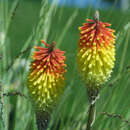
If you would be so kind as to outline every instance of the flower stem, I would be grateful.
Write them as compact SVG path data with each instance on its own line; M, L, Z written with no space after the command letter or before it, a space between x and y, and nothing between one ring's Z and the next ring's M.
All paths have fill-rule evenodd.
M89 112L87 124L87 129L85 130L91 130L93 123L94 123L96 111L95 110L95 103L91 104L90 103Z
M94 88L96 89L87 89L88 97L90 105L88 113L89 113L88 116L87 126L86 130L91 130L93 124L95 120L96 114L96 106L95 105L97 104L95 104L97 100L99 97L99 90L101 89L98 88Z
M48 124L49 124L50 116L48 113L36 113L36 121L38 129L39 130L47 130Z

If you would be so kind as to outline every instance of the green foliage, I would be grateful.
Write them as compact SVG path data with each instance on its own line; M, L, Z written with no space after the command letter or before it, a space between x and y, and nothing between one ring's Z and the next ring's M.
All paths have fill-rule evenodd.
M29 99L26 84L26 79L28 71L28 67L31 60L32 49L28 48L28 47L39 44L41 39L51 43L52 41L56 41L58 47L66 51L67 61L66 88L65 92L59 103L52 114L52 118L48 129L55 130L57 126L61 130L85 130L88 113L87 113L89 105L88 100L86 94L86 89L79 76L77 70L75 55L76 57L76 51L79 35L78 27L82 25L83 22L85 22L85 18L92 18L93 14L95 10L90 7L87 9L82 9L61 7L57 7L56 2L50 5L47 1L43 0L41 3L37 1L27 1L13 0L13 2L6 0L7 1L0 0L0 56L3 58L0 58L0 110L2 110L0 116L0 130L36 130L36 124L34 112ZM100 99L98 100L96 105L97 109L97 114L95 122L93 126L93 130L129 130L130 126L126 120L130 119L130 93L130 61L129 59L130 55L129 51L130 47L130 37L129 39L130 31L130 19L129 12L122 12L119 10L114 10L114 5L111 9L107 10L100 10L100 19L107 22L111 23L113 28L116 30L117 39L116 40L116 64L114 71L110 80L106 83L101 91L100 95ZM104 114L103 112L112 113L116 113L122 116L115 116ZM27 99L22 95L20 93L27 95ZM9 94L9 92L16 92L21 92L17 93Z

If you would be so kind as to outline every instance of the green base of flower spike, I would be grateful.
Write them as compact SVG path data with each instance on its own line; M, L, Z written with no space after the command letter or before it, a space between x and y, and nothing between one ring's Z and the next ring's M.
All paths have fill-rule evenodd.
M37 112L36 115L36 119L38 130L46 130L47 129L50 118L50 114L49 114L45 112Z

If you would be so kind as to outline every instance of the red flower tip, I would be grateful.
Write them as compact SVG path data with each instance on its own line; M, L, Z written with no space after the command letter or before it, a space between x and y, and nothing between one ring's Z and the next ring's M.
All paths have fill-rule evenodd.
M97 12L96 11L94 19L86 19L87 23L83 23L83 26L79 27L80 33L80 40L79 44L80 48L85 47L90 47L90 48L94 46L96 46L96 48L98 48L102 46L107 46L109 43L109 45L114 43L115 37L116 36L112 33L116 31L112 30L114 29L106 28L112 25L111 24L103 22L102 23L99 19L99 13Z
M58 74L56 73L60 74L65 72L65 68L66 64L64 64L65 58L64 54L65 52L55 48L56 43L54 42L51 43L53 44L48 44L44 41L42 40L41 42L48 48L39 47L41 46L37 46L34 48L40 50L38 51L34 51L34 52L33 56L32 56L34 60L32 66L31 65L32 70L38 70L36 71L43 70L45 72L49 73Z

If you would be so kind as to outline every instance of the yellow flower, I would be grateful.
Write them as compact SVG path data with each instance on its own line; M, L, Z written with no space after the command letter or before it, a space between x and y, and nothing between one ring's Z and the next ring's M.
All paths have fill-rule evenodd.
M79 27L80 31L80 38L78 46L78 51L77 58L79 70L83 79L86 84L88 88L92 89L96 87L96 88L100 87L100 85L106 82L109 78L111 74L112 70L114 66L115 58L115 47L114 42L115 44L115 39L114 30L107 27L111 25L108 23L101 22L98 18L93 19L95 20L87 19L87 23L84 23L82 27Z
M62 93L64 89L64 79L65 67L66 65L64 64L65 58L65 56L63 56L64 52L65 51L60 51L59 49L55 49L55 42L49 45L43 41L42 42L48 48L39 47L34 47L40 51L35 51L32 57L33 57L33 60L30 66L30 72L28 76L27 84L30 95L32 102L37 110L48 112L52 111L53 107L56 105L57 101Z

